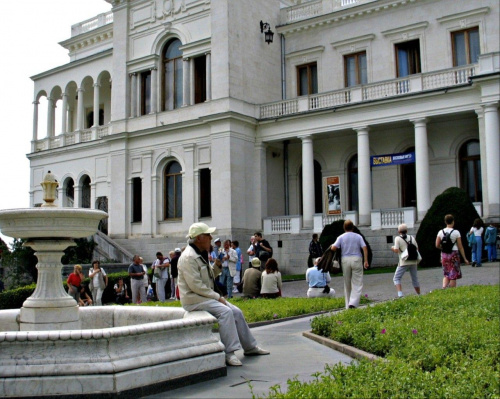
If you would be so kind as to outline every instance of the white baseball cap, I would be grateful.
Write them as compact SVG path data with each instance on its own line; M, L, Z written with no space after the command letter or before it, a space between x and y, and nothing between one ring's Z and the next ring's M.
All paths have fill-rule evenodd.
M216 227L210 227L207 225L203 223L195 223L190 226L188 235L186 237L191 239L197 237L198 235L205 234L209 234L213 233L216 229Z

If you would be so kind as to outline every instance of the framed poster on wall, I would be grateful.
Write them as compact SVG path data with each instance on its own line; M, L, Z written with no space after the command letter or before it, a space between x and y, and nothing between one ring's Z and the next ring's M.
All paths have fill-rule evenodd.
M340 180L339 176L333 176L331 177L327 177L323 180L325 180L325 190L326 196L325 201L327 212L328 215L332 215L341 214L341 209L342 211L340 199L341 198L340 193Z

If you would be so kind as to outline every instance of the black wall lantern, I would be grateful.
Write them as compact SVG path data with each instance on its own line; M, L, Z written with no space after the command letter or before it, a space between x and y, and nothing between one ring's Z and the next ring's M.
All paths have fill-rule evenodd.
M270 25L269 23L263 23L262 19L260 22L260 25L261 33L264 33L265 37L265 41L268 45L273 42L273 40L274 32L271 30Z

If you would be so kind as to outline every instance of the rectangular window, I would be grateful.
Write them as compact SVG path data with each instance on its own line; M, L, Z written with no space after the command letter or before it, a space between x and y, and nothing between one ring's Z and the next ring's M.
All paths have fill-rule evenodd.
M397 77L404 77L412 74L416 74L421 72L420 58L420 50L419 39L396 44L396 57L397 73Z
M209 168L199 169L199 186L200 194L199 192L200 204L200 217L211 217L211 172Z
M206 101L206 93L207 89L206 84L206 56L205 55L198 57L194 58L194 100L195 104L201 103Z
M317 65L315 62L310 64L302 65L297 67L298 94L300 96L318 93L318 86Z
M137 177L132 179L132 222L142 222L142 182L141 178Z
M346 87L348 87L367 83L367 71L366 52L359 52L361 53L351 54L344 57L345 83Z
M478 27L468 29L452 33L453 66L460 66L479 62L477 61L480 54L479 35Z
M140 104L140 115L148 115L151 111L151 71L141 72L141 80L140 85L141 83Z

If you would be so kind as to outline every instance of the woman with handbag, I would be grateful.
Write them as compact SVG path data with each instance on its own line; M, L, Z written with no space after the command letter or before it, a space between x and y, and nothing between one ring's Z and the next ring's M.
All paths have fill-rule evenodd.
M394 252L398 254L399 261L393 280L397 290L398 298L404 297L402 290L401 280L406 271L410 272L412 283L416 293L420 296L420 286L417 275L417 271L418 259L412 260L408 260L408 243L410 242L418 248L415 238L410 235L407 235L407 224L402 224L398 226L398 235L394 241L394 246L390 249ZM404 255L406 252L406 258Z
M313 262L313 267L307 269L306 274L306 281L308 282L309 288L307 292L307 298L326 297L333 297L335 294L335 290L329 287L329 283L331 282L331 277L329 272L322 269L318 264L321 258L315 258Z

